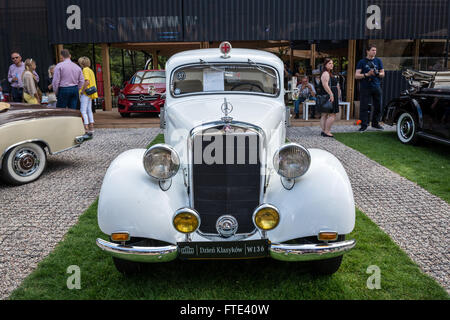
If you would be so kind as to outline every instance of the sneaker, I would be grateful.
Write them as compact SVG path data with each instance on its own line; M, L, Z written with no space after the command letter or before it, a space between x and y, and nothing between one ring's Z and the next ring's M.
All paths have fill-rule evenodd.
M359 130L357 131L362 132L363 132L367 130L367 126L361 126Z
M374 124L376 125L372 125L372 129L373 128L380 130L384 130L384 128L378 124Z

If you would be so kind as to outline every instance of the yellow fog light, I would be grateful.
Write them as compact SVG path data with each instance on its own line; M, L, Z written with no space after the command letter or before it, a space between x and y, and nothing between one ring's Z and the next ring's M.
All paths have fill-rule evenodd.
M331 231L320 231L318 235L318 240L323 241L333 241L337 240L338 234L337 232Z
M127 241L131 238L130 237L128 232L116 232L111 234L111 239L114 241L119 241L124 242L122 241Z
M263 204L256 209L253 214L253 220L257 228L262 229L260 230L266 231L274 229L278 225L279 221L279 213L277 208L269 204Z
M173 218L173 225L178 232L185 233L192 233L196 231L199 227L201 222L200 217L196 211L192 209L188 208L181 208L176 211Z

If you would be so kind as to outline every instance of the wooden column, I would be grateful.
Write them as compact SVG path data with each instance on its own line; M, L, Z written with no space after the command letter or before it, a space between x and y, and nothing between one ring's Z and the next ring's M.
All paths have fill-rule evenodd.
M420 68L419 58L420 46L420 39L416 39L415 41L414 52L414 68L415 70L419 70Z
M350 117L353 117L354 101L355 78L356 56L356 40L349 40L348 43L348 55L347 78L347 90L346 92L347 102L350 102Z
M60 61L60 54L63 49L63 45L61 44L59 44L55 46L55 56L56 54L55 61L57 65Z
M106 111L110 111L112 110L112 106L111 83L111 79L110 62L109 45L104 43L102 45L101 43L102 59L103 82L104 89L105 109Z
M153 68L155 69L159 69L158 63L159 65L157 50L153 50L152 53L152 60Z
M310 57L311 67L313 71L315 69L315 65L316 49L316 44L311 44L311 59Z

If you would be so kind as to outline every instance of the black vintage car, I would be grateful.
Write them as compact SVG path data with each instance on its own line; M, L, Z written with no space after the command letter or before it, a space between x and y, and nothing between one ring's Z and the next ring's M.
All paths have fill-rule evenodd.
M402 93L400 97L396 98L389 102L385 109L384 118L384 122L390 125L396 124L398 138L402 143L409 144L414 144L420 137L450 145L450 72L422 72L410 70L405 70L402 75L408 80L410 85L409 89Z

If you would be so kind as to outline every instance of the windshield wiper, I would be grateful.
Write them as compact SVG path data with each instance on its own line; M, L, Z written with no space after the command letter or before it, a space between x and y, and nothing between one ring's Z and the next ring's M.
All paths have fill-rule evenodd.
M205 61L201 59L199 59L201 64L205 64L209 66L211 69L222 72L225 72L225 69L221 69L216 67Z
M252 60L248 59L248 63L253 65L260 71L272 77L272 78L276 78L277 77L267 71L265 70L260 66L254 62Z

